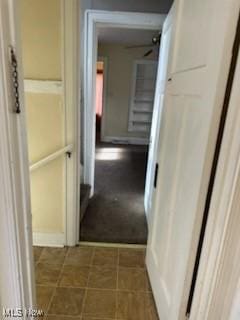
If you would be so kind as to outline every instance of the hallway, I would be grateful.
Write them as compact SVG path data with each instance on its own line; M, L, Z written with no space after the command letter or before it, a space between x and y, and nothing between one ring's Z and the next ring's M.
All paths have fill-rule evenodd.
M147 224L144 209L144 197L145 177L147 158L147 146L123 145L101 143L97 145L96 149L95 168L95 193L90 201L81 225L80 241L120 243L139 244L146 244L147 238Z

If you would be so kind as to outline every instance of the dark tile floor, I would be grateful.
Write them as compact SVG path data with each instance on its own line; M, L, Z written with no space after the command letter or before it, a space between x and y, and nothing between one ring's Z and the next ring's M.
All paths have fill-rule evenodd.
M64 248L46 248L34 247L35 269L35 273L37 288L37 300L38 308L44 310L45 314L44 320L154 320L158 320L154 302L144 262L145 258L145 249L139 249L108 248L100 247L87 247Z

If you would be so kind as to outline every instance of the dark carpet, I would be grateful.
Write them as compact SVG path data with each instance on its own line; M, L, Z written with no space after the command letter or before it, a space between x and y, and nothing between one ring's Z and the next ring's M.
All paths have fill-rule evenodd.
M147 227L146 218L144 210L144 192L147 156L147 147L142 146L107 144L99 144L96 149L95 172L95 195L90 199L89 204L81 224L80 241L104 242L136 244L146 244L147 238Z

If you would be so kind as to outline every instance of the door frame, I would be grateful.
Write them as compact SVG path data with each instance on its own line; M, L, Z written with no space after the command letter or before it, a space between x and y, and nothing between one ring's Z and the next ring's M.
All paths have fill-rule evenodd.
M31 207L30 194L29 165L27 147L26 118L23 100L24 102L23 75L21 62L18 69L19 88L21 113L17 114L13 112L13 101L11 71L9 64L9 48L10 44L14 49L20 61L21 59L20 39L19 24L19 10L14 0L0 1L0 80L0 163L1 172L0 179L1 186L0 199L0 258L1 264L0 281L1 311L5 308L20 308L24 309L34 307L36 302L35 285L33 267ZM24 315L23 319L27 319Z
M228 111L226 119L221 147L209 211L208 218L196 283L195 292L193 297L192 310L190 316L190 320L214 319L228 319L237 320L240 308L233 304L233 299L240 294L239 289L237 286L240 280L240 272L239 265L240 261L239 214L240 172L240 110L239 106L240 96L239 86L240 80L240 50L237 57L237 64L235 69L228 107ZM240 9L240 5L238 5L238 12Z
M83 178L85 183L91 186L90 196L94 195L94 182L95 160L95 103L96 77L97 47L98 46L97 35L98 28L102 26L111 28L118 27L129 29L137 29L160 30L166 17L166 14L141 13L129 12L118 12L91 10L87 10L85 13L84 36L84 74L83 78L84 108L84 122L83 127L84 134L83 141L84 145L83 148L84 170Z
M80 24L80 5L78 0L61 0L62 22L62 72L63 94L66 116L65 124L66 128L65 143L67 145L72 144L73 148L71 158L67 159L66 166L66 211L64 224L65 226L65 245L72 246L76 245L79 241L80 205L80 129L80 110L78 107L81 95L80 86L80 58L79 56L80 40L78 36L78 32Z
M26 117L24 99L24 85L21 50L20 15L19 1L9 0L0 2L0 80L0 133L0 166L1 170L0 215L0 255L1 266L0 281L1 311L5 308L19 308L25 310L36 307L36 297L32 246L33 242L30 187L30 180L26 123ZM68 181L69 186L68 201L68 214L67 225L68 234L66 241L68 245L74 245L78 243L79 195L79 157L80 144L79 133L80 129L79 112L77 107L80 93L78 89L80 65L78 55L78 41L77 34L80 13L78 0L60 0L64 15L64 46L64 70L63 77L64 83L65 103L71 110L67 124L71 129L66 139L71 141L75 139L71 162L67 170L71 171ZM18 69L19 91L21 110L20 114L13 112L13 103L11 69L9 63L9 45L14 48L18 62ZM27 319L25 313L22 319Z

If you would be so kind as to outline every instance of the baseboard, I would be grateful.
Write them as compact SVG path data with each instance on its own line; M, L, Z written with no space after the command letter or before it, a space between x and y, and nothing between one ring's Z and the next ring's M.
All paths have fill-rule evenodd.
M102 142L106 142L122 144L127 144L144 145L148 145L149 143L149 139L147 138L128 137L127 137L109 136L104 136L101 140Z
M79 241L78 245L79 244L81 246L85 246L102 247L107 247L111 248L114 247L119 248L140 249L144 249L148 246L147 245L141 244L131 244L117 243L113 243L97 242Z
M65 243L65 237L64 233L43 233L33 232L33 245L36 246L56 247L64 247Z

